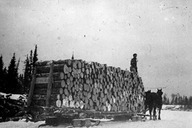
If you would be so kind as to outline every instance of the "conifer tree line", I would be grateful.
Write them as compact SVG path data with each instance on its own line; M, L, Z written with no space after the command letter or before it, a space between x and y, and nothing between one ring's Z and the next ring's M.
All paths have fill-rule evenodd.
M32 78L32 74L34 70L35 65L38 59L37 49L37 45L36 45L34 50L35 51L31 50L29 56L28 53L24 62L24 68L23 73L19 74L18 72L18 68L20 63L20 59L16 60L16 55L14 52L9 65L8 64L8 68L4 66L3 57L3 55L0 56L0 92L8 93L21 94L28 94L28 93L30 86L30 82Z
M186 97L188 96L182 96L178 93L176 94L171 94L171 98L167 98L169 97L165 94L164 96L163 94L163 104L170 105L179 105L192 106L192 96Z

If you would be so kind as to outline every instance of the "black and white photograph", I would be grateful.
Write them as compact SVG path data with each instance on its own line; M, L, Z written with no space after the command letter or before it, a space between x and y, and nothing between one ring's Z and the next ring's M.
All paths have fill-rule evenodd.
M192 124L192 0L0 0L0 128L92 128L191 128Z

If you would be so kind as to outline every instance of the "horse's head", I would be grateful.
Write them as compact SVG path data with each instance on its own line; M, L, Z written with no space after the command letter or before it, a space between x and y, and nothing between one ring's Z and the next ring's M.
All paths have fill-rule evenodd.
M162 93L162 89L157 89L157 94L160 96L162 96L163 92Z

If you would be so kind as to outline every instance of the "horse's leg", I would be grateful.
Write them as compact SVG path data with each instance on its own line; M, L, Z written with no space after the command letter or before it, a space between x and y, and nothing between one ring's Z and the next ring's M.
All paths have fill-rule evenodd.
M144 114L146 114L148 106L149 105L145 105L144 112Z
M159 107L159 110L158 119L161 120L160 113L161 115L161 107Z
M153 120L156 120L156 106L154 106L153 113Z
M149 108L150 120L152 120L152 113L151 115L152 111L152 107L150 105Z

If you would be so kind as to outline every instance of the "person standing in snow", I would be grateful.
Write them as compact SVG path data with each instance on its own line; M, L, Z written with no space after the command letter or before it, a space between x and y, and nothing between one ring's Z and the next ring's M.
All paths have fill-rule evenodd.
M137 58L137 54L135 52L133 55L133 59L132 57L131 61L130 65L131 63L130 71L138 73L137 72L137 61L138 63Z

